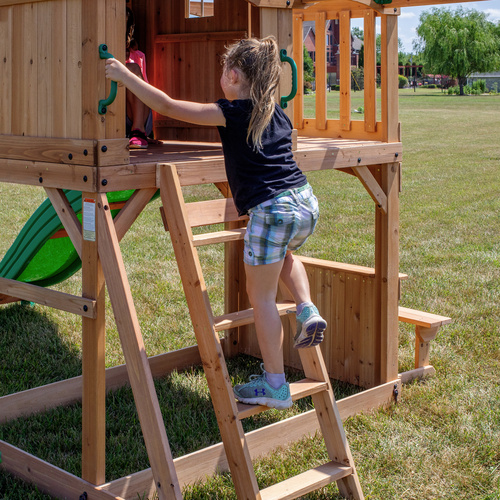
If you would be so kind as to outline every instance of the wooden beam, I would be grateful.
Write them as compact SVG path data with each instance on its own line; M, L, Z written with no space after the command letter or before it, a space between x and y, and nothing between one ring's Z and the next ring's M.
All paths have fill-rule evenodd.
M96 318L96 301L88 298L76 296L18 281L4 278L0 278L0 293L17 299L36 303L75 314L88 318Z
M54 138L8 135L0 135L0 158L6 159L40 161L45 161L51 163L59 163L79 165L95 165L95 157L96 141L92 140L85 140Z
M340 126L341 130L351 130L351 112L350 108L351 104L351 34L350 11L345 10L339 13L339 22L340 44L339 46L340 54Z
M155 479L160 500L173 498L181 500L182 496L176 474L159 404L147 358L146 352L121 253L116 232L109 208L106 196L102 193L98 198L98 205L97 209L100 233L98 239L99 253L125 358L130 381L149 458Z
M94 484L100 484L105 481L105 450L106 428L105 391L105 286L101 263L99 258L97 240L101 238L98 234L97 205L97 195L93 193L82 192L83 220L83 237L81 247L82 273L82 295L91 298L96 301L98 314L94 319L82 319L82 366L83 380L82 403L82 478Z
M88 498L99 500L122 500L122 497L117 496L91 483L69 473L61 469L15 447L3 441L0 441L0 452L2 456L1 468L7 471L26 482L35 484L41 490L56 498L81 498L84 492L87 492Z
M326 16L325 12L317 12L315 22L316 36L315 78L316 82L316 127L321 130L326 130L327 111L326 88L327 71L326 50Z
M374 201L379 209L381 209L383 213L387 213L387 197L367 166L363 166L359 167L355 166L357 167L352 167L352 169Z
M364 12L364 101L364 116L365 132L376 132L376 29L375 14L371 9Z

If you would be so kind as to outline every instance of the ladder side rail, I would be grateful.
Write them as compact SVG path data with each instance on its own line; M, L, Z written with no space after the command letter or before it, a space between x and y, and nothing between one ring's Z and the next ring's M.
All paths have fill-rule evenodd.
M237 416L238 412L219 337L214 326L214 320L197 252L192 243L192 232L188 221L181 188L175 165L165 164L160 166L160 188L164 211L181 277L198 345L222 439L238 498L259 498L259 491L242 425Z

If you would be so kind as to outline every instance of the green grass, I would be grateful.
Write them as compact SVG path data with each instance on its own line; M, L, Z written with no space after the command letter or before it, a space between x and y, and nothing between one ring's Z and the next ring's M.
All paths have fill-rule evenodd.
M402 286L402 305L453 317L453 323L442 328L431 349L431 362L437 370L436 377L404 386L399 403L387 409L347 419L345 426L366 499L387 500L457 499L500 500L500 145L499 136L500 96L447 96L436 90L401 90L400 99L403 145L403 190L400 197L401 213L400 270L410 275ZM143 213L123 241L122 248L149 356L192 344L194 340L168 235L163 230L156 201ZM74 316L36 306L9 305L0 307L0 391L2 395L80 374L80 319ZM321 204L322 213L317 233L301 251L307 255L373 267L373 203L356 178L336 172L321 172L308 175ZM174 457L220 441L203 374L197 367L184 374L175 374L155 382ZM0 426L0 437L74 473L80 474L81 405L77 404ZM108 396L107 480L149 467L130 390L124 388ZM326 451L320 439L308 439L256 463L258 482L262 487L325 461ZM44 197L40 188L4 184L0 186L3 219L0 255L4 254L23 223ZM209 291L217 314L222 312L220 249L204 247L202 256ZM185 490L186 499L235 499L229 473ZM0 471L0 497L6 499L49 499L31 487ZM108 367L124 362L111 310L108 305L106 360ZM403 324L400 329L400 371L412 369L414 332ZM242 356L228 363L233 382L244 381L258 366L258 361ZM244 422L248 430L310 408L309 400L285 413L270 411ZM305 497L309 499L338 499L335 485ZM80 293L79 274L58 288L71 293ZM338 398L352 393L356 388L339 384L334 387ZM207 196L207 190L196 188L186 194L196 199ZM301 375L290 371L291 378Z

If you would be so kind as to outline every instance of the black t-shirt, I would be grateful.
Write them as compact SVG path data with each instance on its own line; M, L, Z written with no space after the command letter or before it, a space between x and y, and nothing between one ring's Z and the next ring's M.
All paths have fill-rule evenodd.
M292 126L289 119L277 104L271 120L262 137L262 149L255 151L250 137L247 143L247 132L252 110L252 100L239 100L229 101L221 98L217 103L220 107L226 119L226 127L218 127L222 143L227 177L237 209L240 215L246 214L249 209L263 202L273 198L284 191L305 185L308 181L298 167L293 157L291 136Z

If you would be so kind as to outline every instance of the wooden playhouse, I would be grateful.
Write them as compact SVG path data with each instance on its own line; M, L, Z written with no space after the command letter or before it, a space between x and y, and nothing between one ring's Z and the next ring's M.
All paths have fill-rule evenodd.
M0 303L27 300L82 316L83 376L0 398L0 420L8 420L82 399L82 478L76 477L1 441L1 467L59 498L131 499L158 492L159 498L182 498L181 487L221 470L230 469L238 498L294 498L335 481L346 498L364 498L340 419L392 401L402 381L434 372L429 363L429 343L448 318L399 307L398 240L402 150L398 112L398 17L401 7L437 3L426 0L285 0L133 0L139 45L147 54L149 81L174 97L209 102L221 98L219 56L227 44L242 37L275 35L285 58L292 57L300 71L287 63L278 96L291 97L286 108L297 132L295 158L303 171L339 170L356 176L374 202L375 226L374 268L303 257L310 278L312 295L329 324L329 334L321 347L303 350L300 357L290 344L292 321L284 315L295 306L283 292L277 302L284 317L286 364L304 369L305 379L291 387L294 400L311 394L316 409L244 436L240 420L263 409L235 403L224 359L239 353L260 355L252 330L240 254L246 218L237 217L228 188L217 130L184 124L162 116L154 116L155 134L163 143L138 152L129 151L125 131L125 92L120 87L113 102L114 89L105 79L103 58L110 53L123 61L125 53L125 0L0 0L0 177L0 181L38 186L44 189L66 232L82 265L81 296L70 295L12 277L0 277ZM148 359L118 243L159 188L165 228L170 232L198 345ZM173 461L152 379L194 364L203 364L221 432L222 443ZM105 470L105 392L127 384L132 388L152 468L107 484ZM318 429L323 433L331 462L260 492L250 460ZM225 315L213 317L196 248L202 244L225 243ZM350 19L364 19L364 114L357 120L351 112L351 46ZM326 36L320 36L331 19L339 23L339 55L340 105L338 119L327 119ZM316 22L316 93L314 118L303 117L303 23L307 20ZM104 288L108 288L126 364L106 370L104 356L105 329ZM398 375L398 321L416 324L415 370ZM195 203L184 203L182 186L215 183L221 195L217 199ZM329 377L359 385L367 390L335 403ZM381 29L381 102L377 110L375 41L377 18ZM191 227L224 223L224 230L193 235ZM112 193L130 190L126 199L116 201ZM78 194L70 201L67 190Z

